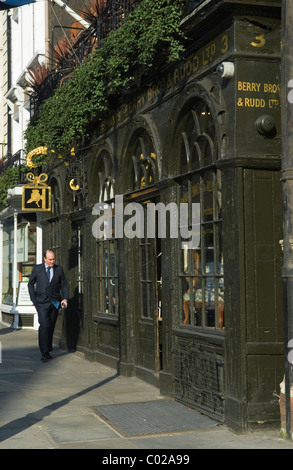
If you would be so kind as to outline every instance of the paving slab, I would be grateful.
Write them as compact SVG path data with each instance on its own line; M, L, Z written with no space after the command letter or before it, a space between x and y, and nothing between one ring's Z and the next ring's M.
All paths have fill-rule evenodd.
M99 422L94 416L88 414L88 415L52 418L43 420L43 427L46 431L57 444L62 443L90 442L95 440L116 438L117 434L104 423Z

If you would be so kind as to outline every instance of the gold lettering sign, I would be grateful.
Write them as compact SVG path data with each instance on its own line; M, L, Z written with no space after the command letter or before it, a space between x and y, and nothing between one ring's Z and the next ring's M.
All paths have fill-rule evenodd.
M142 107L149 104L155 100L160 100L175 87L186 82L191 77L195 76L201 71L208 68L222 60L224 60L229 51L232 47L232 41L233 39L232 30L227 30L189 56L184 59L175 67L171 68L171 70L150 86L138 96L128 103L122 106L116 115L111 116L108 120L100 124L100 131L104 132L108 129L121 122L125 119L139 111Z
M25 211L35 212L36 211L51 211L51 187L47 186L45 183L49 176L44 173L38 176L37 176L32 173L28 173L27 176L28 184L22 186L22 210Z
M265 108L274 109L279 108L280 104L279 94L280 94L280 83L268 83L249 81L242 81L238 80L237 85L237 90L242 93L237 99L237 106L244 108Z

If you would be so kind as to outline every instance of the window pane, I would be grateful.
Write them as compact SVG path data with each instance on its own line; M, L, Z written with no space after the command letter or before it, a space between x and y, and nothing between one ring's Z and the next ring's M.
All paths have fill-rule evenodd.
M152 257L154 246L155 240L149 239L145 239L140 245L141 278L140 280L141 290L141 308L142 316L148 318L152 318L154 313L154 295L155 283L154 278Z
M131 178L131 189L140 189L148 186L154 183L157 178L158 169L157 168L157 156L155 152L152 140L150 136L147 131L141 130L139 135L136 137L132 147L132 154L133 168Z
M100 312L104 311L103 298L103 286L102 279L99 279L98 282L98 311Z
M213 195L214 197L213 190L213 173L212 171L208 171L204 174L203 193L203 221L206 222L213 220L214 211L213 210Z
M109 312L114 314L115 312L116 314L117 304L117 286L116 271L117 273L116 267L116 263L115 242L110 240L109 245Z
M179 138L181 138L180 156L181 168L181 173L185 178L181 180L180 201L189 204L188 217L185 223L184 230L181 234L181 279L182 323L187 325L214 328L224 328L223 314L224 310L224 275L222 241L222 223L221 174L214 164L217 159L217 145L215 128L212 116L204 100L198 99L194 104L193 109L181 120ZM200 203L200 226L198 230L198 247L189 245L188 240L184 237L192 225L193 203ZM192 165L192 161L199 162L199 166ZM195 173L187 175L192 169Z
M97 254L98 258L98 311L106 313L113 314L117 314L117 278L116 255L115 240L99 242Z
M222 202L221 183L221 172L218 170L217 169L216 175L215 194L215 219L221 219L222 215Z
M204 225L203 236L203 240L204 252L203 250L204 258L204 271L206 275L214 273L214 242L213 225L211 222L210 224L206 224Z
M4 304L11 305L13 304L13 266L14 244L13 217L3 220L3 262L2 285L2 301Z
M112 231L108 234L114 238L102 239L97 242L97 266L98 310L100 313L113 314L118 314L118 289L116 255L116 243L114 237L115 233L114 220L115 220L112 199L115 195L114 186L113 164L110 154L105 150L100 156L100 160L98 169L99 179L99 202L105 202L112 207Z

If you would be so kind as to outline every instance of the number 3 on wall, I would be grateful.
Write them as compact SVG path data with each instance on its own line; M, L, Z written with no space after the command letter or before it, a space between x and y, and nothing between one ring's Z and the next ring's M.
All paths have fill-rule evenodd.
M261 34L255 37L256 41L257 42L251 42L251 45L255 47L262 47L266 44L265 43L264 33Z

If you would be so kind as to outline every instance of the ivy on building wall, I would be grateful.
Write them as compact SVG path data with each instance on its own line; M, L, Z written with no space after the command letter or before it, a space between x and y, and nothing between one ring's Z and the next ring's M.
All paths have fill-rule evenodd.
M79 147L89 138L94 125L109 114L112 108L119 105L120 96L132 87L134 83L139 86L141 78L153 73L159 65L177 60L184 49L183 44L183 36L180 30L180 21L186 0L142 0L136 10L127 16L126 20L119 29L109 34L103 42L102 47L93 51L87 59L78 67L74 71L70 80L64 83L51 98L47 99L40 107L37 115L32 118L25 133L27 153L33 149L43 145L64 156L69 154L72 147Z
M14 186L18 183L19 175L19 168L15 167L11 167L2 174L1 173L0 182L0 208L5 207L8 205L7 200L7 191L8 189L13 187Z

